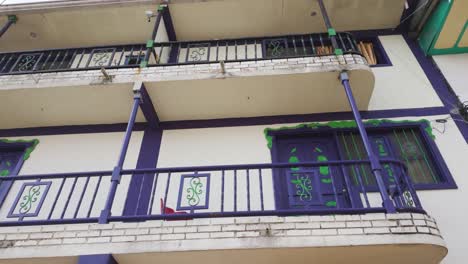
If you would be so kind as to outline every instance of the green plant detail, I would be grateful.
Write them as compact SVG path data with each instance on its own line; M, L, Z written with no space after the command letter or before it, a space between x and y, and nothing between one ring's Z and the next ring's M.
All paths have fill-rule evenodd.
M40 186L34 186L29 189L28 194L24 195L22 199L23 200L20 204L19 213L21 214L25 214L29 212L31 210L33 203L37 201L38 197L40 194Z
M187 189L187 195L186 197L190 206L195 206L199 204L200 202L200 196L203 192L202 187L203 187L203 183L202 185L200 178L196 177L195 177L190 180L190 185Z
M9 161L7 161L6 164L9 168L11 166L11 162Z
M311 194L312 189L312 185L311 180L307 177L303 176L299 177L299 174L296 174L296 179L292 179L290 183L294 184L297 190L296 193L299 197L301 201L308 200L312 200L312 192Z
M327 184L331 184L332 182L333 181L329 178L325 179L321 179L321 182Z
M324 204L328 207L336 207L337 206L337 202L335 201L329 201Z
M395 177L392 169L390 165L388 164L384 164L383 167L386 171L388 175L388 178L390 182L395 182Z
M329 175L329 167L327 166L320 166L319 170L320 172L320 174L325 175ZM323 155L319 155L317 158L317 161L322 162L328 161L327 157Z
M16 140L4 139L0 139L0 142L9 143L33 143L29 146L31 147L26 148L23 156L23 160L25 161L29 158L31 154L39 143L39 141L38 139L28 140Z
M5 169L0 171L0 175L1 177L8 176L10 172L9 170Z
M333 121L325 123L306 123L293 126L286 126L278 128L264 128L264 134L267 141L267 147L271 149L273 142L273 136L269 135L269 132L275 131L292 130L304 128L316 129L321 127L338 128L356 128L357 126L355 121ZM377 119L373 120L369 120L364 122L365 125L370 126L378 126L384 124L415 124L426 123L425 132L433 139L435 139L435 135L433 133L432 128L429 121L425 119L417 120L416 121L410 120L403 120L399 121L384 119Z

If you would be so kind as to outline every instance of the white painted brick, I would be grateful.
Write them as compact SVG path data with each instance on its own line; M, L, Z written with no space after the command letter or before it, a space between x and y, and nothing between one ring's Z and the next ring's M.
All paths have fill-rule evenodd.
M76 237L76 232L56 232L58 233L54 233L54 238L72 238Z
M62 243L65 244L81 244L86 243L86 238L64 238Z
M433 228L437 228L437 226L434 222L430 221L426 221L426 225Z
M207 239L211 236L210 235L209 233L189 233L187 234L186 235L186 239Z
M341 235L357 235L364 234L364 230L361 228L347 228L343 229L338 229L338 234Z
M102 237L91 237L87 239L87 243L109 243L111 241L111 237L104 237L100 236Z
M309 216L309 221L316 222L316 221L323 222L330 222L335 221L335 217L332 215L326 215L322 216Z
M18 228L16 227L4 227L0 228L0 233L2 234L17 233L18 233Z
M414 224L417 226L426 226L426 222L427 221L423 220L415 219L417 220L413 220Z
M383 213L372 213L374 214L369 214L361 215L361 219L364 220L384 220L386 219L386 215Z
M96 231L87 231L77 232L76 235L78 237L95 237L100 236L100 231L94 230Z
M7 240L26 240L28 238L28 234L7 234L6 239Z
M173 228L171 227L166 227L162 228L151 228L150 230L150 234L168 234L173 233Z
M220 224L221 225L233 224L235 223L235 219L233 218L215 218L211 219L211 224L214 225Z
M66 225L66 226L65 230L70 231L84 231L89 230L89 224L75 224L71 225Z
M268 216L266 217L261 217L260 219L260 223L279 223L284 222L284 218L283 217L273 216Z
M258 217L239 217L241 218L236 218L235 221L236 224L255 224L260 222L260 218Z
M125 231L125 235L145 235L149 233L149 229L147 228L140 228L136 229L126 229Z
M346 226L345 222L323 222L325 223L320 223L321 228L342 228L346 227Z
M246 225L246 230L249 231L257 231L255 230L262 231L270 228L270 225L266 224L254 224L252 225Z
M230 225L222 226L222 231L244 231L246 230L246 226L241 224L237 224L239 225Z
M221 226L217 226L211 225L213 226L198 226L197 228L198 232L217 232L221 231Z
M28 233L41 232L41 226L23 226L18 228L18 233Z
M136 228L138 227L138 223L115 223L114 225L114 229L125 229Z
M309 221L309 217L307 216L288 216L290 217L285 217L285 222L307 222Z
M306 223L296 223L295 226L296 229L319 229L320 227L320 223L318 222L310 222Z
M135 241L135 236L116 236L111 238L112 242L128 242Z
M359 221L361 220L360 215L335 215L334 217L336 221Z
M158 220L154 221L148 221L139 223L138 226L140 228L144 228L161 227L162 225L162 221Z
M32 240L23 240L19 241L16 241L14 245L15 246L36 246L38 243L38 241Z
M161 235L139 235L141 236L137 236L136 239L138 241L157 241L161 239Z
M400 220L399 223L400 226L414 226L414 224L412 220Z
M178 220L176 221L163 221L162 226L165 227L184 226L188 225L186 220Z
M29 238L32 239L49 239L53 237L53 233L33 233L29 235Z
M393 227L395 228L391 228L391 232L394 233L415 233L417 232L416 227Z
M47 240L43 240L39 241L39 245L57 245L62 243L62 240L60 239L45 239Z
M311 230L287 230L286 233L287 236L307 236L311 235Z
M430 229L430 233L436 235L440 235L440 231L438 229L432 228L428 228Z
M372 225L370 221L354 221L350 222L346 222L346 226L349 228L352 228L371 227Z
M124 235L125 230L102 230L101 233L102 236L120 236Z
M372 226L377 227L392 227L397 226L397 222L396 221L382 220L375 220L377 221L372 221Z
M335 229L314 229L316 230L312 230L311 234L314 236L324 236L333 235L337 235L337 230Z
M242 238L249 237L256 237L260 236L260 232L256 231L247 231L245 232L236 232L236 237Z
M280 224L271 224L270 227L272 229L293 229L295 228L295 224L293 223L284 223Z
M161 240L181 240L185 238L185 234L165 234L161 235Z
M173 230L174 233L192 233L197 232L197 228L196 226L193 226L189 227L174 227Z
M190 226L206 225L210 225L210 219L208 218L197 218L199 219L195 219L188 221L187 220L187 225Z
M233 232L216 232L214 233L210 233L210 237L213 238L225 238L234 237L235 235L235 233Z
M65 229L65 225L46 225L48 226L43 226L42 228L42 232L53 232L64 231Z
M430 229L428 227L418 226L417 228L417 232L422 233L430 233Z
M412 216L413 219L420 219L424 220L425 218L423 214L417 214L413 213Z
M367 234L386 234L390 233L390 229L386 227L374 227L370 228L364 228L364 232Z

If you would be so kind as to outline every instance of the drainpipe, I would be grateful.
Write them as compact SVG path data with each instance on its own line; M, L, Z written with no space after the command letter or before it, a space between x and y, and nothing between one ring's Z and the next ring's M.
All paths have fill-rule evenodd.
M129 144L133 128L138 110L141 100L141 95L139 90L134 91L134 101L131 113L126 130L125 135L117 164L114 168L111 179L111 184L107 199L104 208L101 212L99 219L99 224L104 224L109 222L109 218L111 215L111 211L114 200L116 193L117 188L120 182L121 176L121 172L123 167Z
M140 64L140 68L144 68L147 67L151 53L154 48L154 42L157 35L159 26L161 22L163 13L167 7L167 5L161 5L158 7L158 11L156 16L156 20L154 25L152 34L151 39L147 41L146 47L146 51L145 56L143 60Z
M332 26L327 11L323 2L323 0L317 0L319 5L322 16L324 20L325 26L326 24L328 34L331 40L332 46L334 50L335 55L343 55L343 50L339 48L338 43L336 37L336 31Z
M17 21L18 20L16 15L8 15L8 20L5 25L4 25L0 31L0 37L2 37L5 32L9 29L11 25L16 23Z
M386 209L387 213L396 213L396 210L394 204L389 195L382 176L382 167L378 158L373 151L366 131L358 108L353 95L349 81L349 76L345 71L340 74L340 79L345 91L350 105L361 137L366 151L370 162L372 172L376 179L383 203L383 207Z

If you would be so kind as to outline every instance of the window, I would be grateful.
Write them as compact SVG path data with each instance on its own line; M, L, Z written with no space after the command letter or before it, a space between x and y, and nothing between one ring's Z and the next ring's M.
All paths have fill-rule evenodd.
M417 189L438 189L457 188L432 138L427 129L428 124L424 122L392 123L387 121L379 121L379 125L367 125L367 130L370 142L374 152L380 159L399 160L406 165L409 176ZM267 137L273 137L274 141L272 153L274 162L290 162L288 158L292 148L301 155L297 156L301 162L318 161L313 154L308 153L319 145L321 150L326 149L328 160L368 160L367 154L357 129L353 127L347 128L333 128L320 124L314 128L287 129L267 132ZM355 185L363 185L371 189L377 188L376 181L368 164L347 166L346 170ZM395 180L394 176L400 168L390 163L382 162L382 174L389 185Z
M370 37L358 38L357 42L358 48L363 56L364 56L371 67L375 67L392 66L392 64L387 54L386 54L385 50L378 37L374 36L375 37Z

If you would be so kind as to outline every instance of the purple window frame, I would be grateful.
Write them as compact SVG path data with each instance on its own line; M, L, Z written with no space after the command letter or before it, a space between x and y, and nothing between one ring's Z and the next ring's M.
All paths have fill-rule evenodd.
M441 182L432 184L414 184L416 190L429 190L452 189L458 189L458 187L434 141L428 134L426 131L429 125L427 122L419 122L397 123L383 121L382 123L376 126L374 125L366 125L366 129L371 137L377 131L388 131L389 129L408 128L416 128L420 134L422 143L426 150L439 177ZM324 135L331 135L336 132L340 131L349 132L357 132L357 129L353 128L341 128L339 129L327 127L321 127L317 128L306 128L290 129L275 131L269 131L268 135L273 137L273 144L271 150L272 162L279 162L278 155L278 150L275 142L277 136L288 135L288 136L295 135L311 134ZM278 185L280 175L274 176L274 186ZM373 191L373 187L370 185L368 191ZM276 201L280 204L284 203L284 201ZM275 186L275 192L277 190Z
M0 151L17 151L22 149L23 153L12 171L9 176L17 176L19 173L24 163L24 158L25 150L30 147L33 143L29 142L15 142L11 143L1 142L0 140ZM13 183L12 181L2 181L0 176L0 207L2 206L4 201L10 190Z

